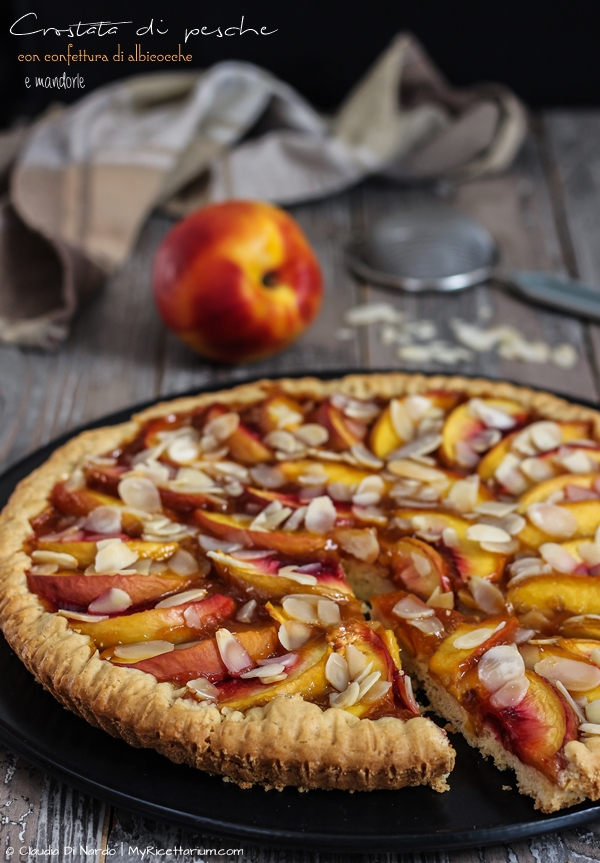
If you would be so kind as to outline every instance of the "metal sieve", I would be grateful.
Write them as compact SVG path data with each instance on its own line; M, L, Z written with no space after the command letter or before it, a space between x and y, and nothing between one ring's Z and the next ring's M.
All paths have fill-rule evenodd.
M438 205L405 210L381 219L363 237L353 240L346 249L347 262L351 270L362 279L387 287L412 292L430 291L449 292L463 289L485 282L491 278L528 299L581 317L600 320L600 289L594 289L579 282L541 272L498 269L499 253L497 245L488 230L466 215L448 207Z

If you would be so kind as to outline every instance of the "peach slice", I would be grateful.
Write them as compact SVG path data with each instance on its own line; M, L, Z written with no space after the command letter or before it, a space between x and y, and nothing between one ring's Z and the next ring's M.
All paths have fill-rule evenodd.
M578 737L578 723L572 708L555 688L534 672L525 671L529 684L529 689L521 702L514 707L496 708L489 699L483 706L482 719L486 725L490 725L498 734L504 746L515 754L522 762L535 768L555 781L564 765L559 753L566 743Z
M527 507L533 503L544 502L552 495L559 491L564 491L565 488L570 485L581 487L587 489L592 488L595 481L600 481L600 473L574 474L568 473L553 477L537 484L520 496L519 501L519 507L518 511L522 513L526 511Z
M259 416L258 423L263 433L267 433L274 430L282 428L293 430L303 423L303 410L300 403L288 396L277 394L264 401L259 409Z
M272 549L291 556L310 554L324 549L328 541L326 536L306 533L301 531L287 532L280 530L262 531L245 528L231 516L202 510L195 510L193 518L195 524L204 530L208 531L214 536L229 542L236 542L248 547L268 549Z
M92 601L110 588L116 588L124 591L131 597L133 607L150 602L185 589L196 580L196 576L189 578L176 576L142 575L109 575L87 576L79 574L74 575L71 570L50 575L34 575L28 572L27 579L29 589L50 602L56 607L84 611Z
M281 462L278 466L289 482L298 482L298 477L317 471L322 473L323 481L327 483L342 483L349 486L356 486L365 478L374 475L372 471L358 468L338 462L312 460L308 459Z
M407 442L395 430L391 417L391 409L389 404L379 416L369 435L369 446L377 457L384 459L392 452ZM433 391L420 394L431 401L432 406L440 409L446 412L454 407L459 398L458 394L446 392ZM407 397L405 397L399 401L405 402Z
M485 454L478 465L477 471L483 481L494 478L495 472L505 457L511 450L514 439L522 430L518 430L509 434ZM590 423L586 422L558 422L557 425L562 429L562 444L572 440L579 440L588 439L590 432Z
M553 627L563 624L570 617L589 614L600 615L600 579L584 575L549 574L532 576L514 585L509 584L507 592L507 601L514 609L515 614L519 617L523 617L533 611L542 616L545 621ZM569 634L574 631L567 627Z
M249 596L259 599L278 599L289 594L305 593L322 595L337 599L352 599L352 592L341 566L328 562L318 562L305 566L299 574L310 575L316 579L316 583L306 584L287 577L284 570L282 575L277 574L283 567L281 562L270 557L257 560L240 560L230 555L218 552L211 554L211 559L220 576L228 583L240 588Z
M384 701L389 708L398 707L409 710L413 715L417 715L413 698L412 702L407 699L404 684L405 675L401 668L398 644L392 631L383 629L379 623L364 623L355 619L344 623L327 637L332 649L343 654L348 645L352 644L364 657L365 665L372 664L370 673L379 672L381 682L391 682L392 686L384 696L372 704L361 700L357 704L344 709L359 717L366 716L372 711L380 711Z
M451 584L448 561L434 547L417 538L408 537L395 542L391 549L391 559L392 577L395 582L403 586L406 590L415 594L424 600L428 599L437 586L443 591L451 591Z
M416 517L432 518L441 527L454 529L459 544L455 547L448 547L441 544L442 553L453 562L460 580L464 583L473 575L497 582L502 576L507 560L506 556L495 552L490 552L483 549L479 543L466 538L466 530L471 526L472 522L447 512L412 509L402 509L394 511L397 518L409 521Z
M448 465L453 466L459 463L456 453L456 446L458 442L467 442L484 431L486 427L482 420L471 414L470 405L468 401L455 408L446 420L442 433L443 440L441 447L441 454ZM501 411L514 419L514 426L519 425L526 420L527 414L522 405L514 401L506 399L488 399L480 399L489 408Z
M464 616L457 612L440 608L433 608L435 617L442 625L438 633L424 633L420 629L394 614L393 609L398 602L411 595L402 590L391 593L379 594L371 597L372 613L374 618L396 634L403 648L409 656L421 658L432 655L442 641L446 638L446 634L454 629L456 622L462 620Z
M522 701L511 707L497 707L478 679L477 664L480 656L496 644L510 643L518 623L515 619L490 618L476 625L462 623L438 648L431 658L429 672L472 716L475 721L493 730L506 749L514 753L522 761L555 780L562 765L559 753L566 742L577 737L577 722L572 708L555 688L534 672L525 671L530 686ZM456 639L478 629L488 630L491 636L475 648L455 648Z
M496 645L510 643L519 624L517 619L497 615L475 623L464 615L455 612L452 619L453 627L452 634L440 643L430 660L429 671L433 678L438 680L447 691L460 701L474 684L477 689L479 684L474 682L469 673L476 669L480 657L492 647ZM471 646L464 647L459 639L479 633L483 639Z
M50 499L54 507L62 513L66 515L72 515L80 517L88 515L95 508L101 506L112 506L119 505L119 501L112 497L97 491L93 491L85 488L80 490L72 491L68 490L65 483L57 483L53 488Z
M570 539L574 540L594 537L596 531L600 525L600 500L584 500L558 504L560 508L569 512L575 517L576 528ZM517 536L522 544L531 548L537 548L544 543L557 541L556 537L546 533L533 524L529 522Z
M233 459L245 465L253 465L272 460L273 452L261 442L259 435L241 422L236 430L225 442ZM208 422L217 417L228 412L226 408L216 404L209 411L207 417Z
M174 650L149 659L142 660L136 663L129 663L109 655L105 656L114 663L138 669L151 674L160 682L169 681L180 684L184 684L191 680L203 677L214 683L224 680L231 675L220 657L215 638L208 638L197 644L186 648ZM266 658L280 648L275 627L269 626L261 629L235 632L235 636L247 651L254 663Z
M251 487L247 486L245 489L243 503L247 500L253 503L258 503L264 508L274 501L280 501L284 507L296 509L306 504L301 501L296 494L285 494L270 490Z
M87 541L62 541L54 542L41 539L35 543L34 548L41 550L69 554L76 558L80 567L87 567L94 563L97 550L97 542ZM140 559L150 559L163 562L173 556L179 547L178 542L167 542L163 543L138 540L128 540L123 543L132 551L136 553Z
M102 649L119 644L128 644L153 640L167 640L174 644L193 640L235 613L235 602L231 597L215 594L203 600L167 608L153 609L97 622L68 621L72 629L91 638L97 648Z
M326 428L329 434L328 448L335 451L345 450L362 441L363 437L359 424L347 419L341 411L329 402L324 402L317 410L315 421Z
M285 680L270 685L250 680L238 680L227 681L219 687L219 705L242 711L252 707L264 705L278 696L287 697L299 694L308 700L318 698L325 692L329 685L325 676L325 667L330 651L323 642L308 644L299 651L296 663L290 666Z

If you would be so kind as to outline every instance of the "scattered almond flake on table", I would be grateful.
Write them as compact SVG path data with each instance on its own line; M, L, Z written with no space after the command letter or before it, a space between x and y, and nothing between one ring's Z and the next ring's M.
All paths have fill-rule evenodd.
M389 303L368 303L359 305L347 310L344 316L345 323L350 326L366 326L378 323L402 323L405 318L404 314L396 309Z
M381 344L395 347L398 358L406 362L417 363L434 363L449 365L473 361L476 353L496 351L501 358L512 361L541 364L550 363L560 368L571 369L577 365L579 358L577 350L570 344L564 343L554 347L542 340L533 340L522 333L514 326L506 324L484 328L480 324L456 318L451 319L449 324L457 344L452 344L437 338L438 329L434 321L428 319L412 320L389 303L381 302L372 304L366 303L350 308L344 314L345 325L334 332L338 340L349 340L354 336L353 328L379 324L379 339ZM489 304L478 310L478 318L488 320L493 314L493 307Z
M412 345L407 345L399 347L396 353L399 358L411 362L435 362L448 365L471 360L474 356L472 352L460 346L455 346L443 341L435 341L428 344Z

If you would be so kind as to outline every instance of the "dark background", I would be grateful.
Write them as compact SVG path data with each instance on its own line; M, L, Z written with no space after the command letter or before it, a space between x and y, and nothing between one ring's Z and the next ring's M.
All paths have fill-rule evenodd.
M594 13L598 7L589 0L566 0L551 3L540 0L478 0L474 2L429 2L422 0L207 0L4 0L0 5L0 125L6 125L19 116L33 116L52 101L69 101L82 95L82 91L24 89L24 75L84 74L86 91L123 75L155 70L205 67L220 60L235 58L259 63L293 85L320 109L333 109L399 30L410 30L419 37L441 70L454 85L467 85L491 79L511 86L530 107L600 105L600 51ZM139 41L145 50L162 51L176 48L186 26L239 26L243 14L246 26L279 30L272 36L196 37L189 40L185 50L195 56L193 64L81 63L67 68L66 64L16 62L19 53L46 53L65 49L69 41L78 49L113 54L119 41L125 51ZM133 20L138 27L161 18L169 28L169 36L136 37L132 25L115 36L70 38L53 36L12 37L7 30L15 20L30 10L38 13L37 26L63 27L79 21Z

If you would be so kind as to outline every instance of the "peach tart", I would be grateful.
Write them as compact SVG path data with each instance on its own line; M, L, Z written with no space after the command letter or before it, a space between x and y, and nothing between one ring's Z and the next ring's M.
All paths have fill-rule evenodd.
M547 394L496 382L445 377L365 374L328 382L312 378L263 381L155 405L125 424L84 432L56 451L49 461L18 486L0 519L0 623L9 643L37 679L65 706L110 734L247 786L372 790L423 784L444 792L456 756L445 731L418 706L411 680L422 689L428 712L434 712L501 768L514 770L520 790L546 813L600 796L600 413Z

